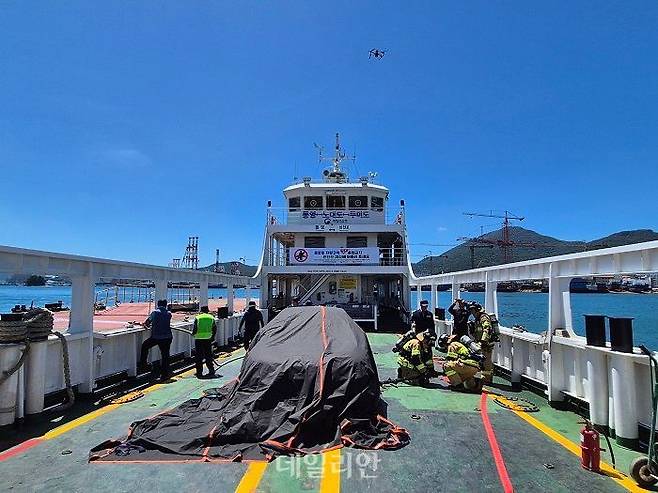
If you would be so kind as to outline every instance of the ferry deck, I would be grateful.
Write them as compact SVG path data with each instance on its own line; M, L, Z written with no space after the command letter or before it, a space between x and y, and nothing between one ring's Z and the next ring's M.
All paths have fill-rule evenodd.
M602 452L603 473L599 474L581 469L579 455L579 415L569 411L559 411L549 407L545 399L529 391L513 392L507 381L498 377L490 392L525 398L538 406L539 412L529 413L514 411L498 406L489 394L475 395L435 388L423 388L400 384L385 386L382 395L388 406L388 417L411 434L411 444L397 451L369 451L345 448L306 457L279 457L272 462L228 463L151 463L141 464L88 462L89 449L106 439L125 435L130 423L167 410L191 398L200 397L205 389L226 383L238 374L241 361L232 361L244 352L237 348L219 360L227 362L219 371L222 377L214 380L197 380L191 370L179 371L169 383L150 384L144 375L133 382L144 396L122 404L112 404L101 394L95 394L91 400L81 401L63 414L46 414L2 437L0 444L5 451L0 454L0 471L5 491L131 491L142 488L161 492L200 491L373 491L640 491L631 479L611 467L609 451ZM369 333L381 381L396 377L396 356L390 349L396 340L395 334ZM629 463L638 454L616 445L613 440L617 470L627 472ZM126 389L127 398L137 394Z
M165 267L0 246L0 270L9 273L38 273L69 276L72 280L72 311L55 314L54 330L67 330L72 385L79 395L74 406L63 412L48 412L43 403L65 389L64 345L52 334L48 341L33 343L25 365L0 385L0 414L6 425L0 428L0 473L5 491L132 491L140 487L155 491L434 491L640 491L627 472L651 415L650 373L646 358L636 348L623 352L609 344L594 347L574 332L569 297L569 281L577 276L658 272L658 241L417 278L411 266L403 199L398 210L388 205L389 191L366 176L350 182L339 164L346 157L337 138L334 157L319 157L332 163L320 183L307 178L284 189L286 207L278 210L268 204L262 255L255 277ZM367 330L381 381L396 377L395 335L408 329L412 289L431 288L431 310L437 307L437 287L449 285L456 300L464 283L482 283L485 287L485 310L497 314L497 283L513 280L548 280L548 326L543 334L500 326L500 343L494 351L494 365L506 376L481 395L452 392L437 385L424 388L400 384L383 386L388 418L411 433L411 443L400 450L375 452L344 448L306 457L280 457L269 463L88 463L89 450L103 441L125 435L131 422L159 414L238 376L242 349L221 352L221 379L197 380L189 364L192 348L189 313L176 314L173 346L178 372L170 382L153 384L147 375L137 375L137 353L147 331L139 325L150 311L148 304L134 303L95 313L94 288L99 279L124 279L153 282L153 299L164 299L174 281L198 285L198 303L214 310L225 301L230 318L218 321L217 344L222 347L235 340L242 302L234 299L234 286L259 289L259 306L266 316L286 306L308 303L342 307ZM588 472L579 465L581 417L560 404L574 401L598 428L614 431L614 460L602 436L603 473ZM26 343L0 344L0 369L14 367ZM524 398L538 407L533 413L499 407L495 394ZM208 285L227 285L227 300L209 300ZM449 323L437 318L437 333L449 332Z

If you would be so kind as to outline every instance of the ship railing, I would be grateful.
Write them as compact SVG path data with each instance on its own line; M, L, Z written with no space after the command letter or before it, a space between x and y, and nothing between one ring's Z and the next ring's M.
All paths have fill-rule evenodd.
M245 286L246 296L250 296L250 289L260 286L259 278L196 270L180 269L107 259L0 246L0 273L15 274L56 275L71 279L71 303L68 329L64 329L71 357L71 380L79 393L92 393L98 379L115 370L134 375L136 354L147 330L138 326L94 331L95 302L100 301L95 292L98 281L109 279L130 279L141 285L154 286L153 299L166 299L169 283L184 283L197 285L200 304L207 304L209 285L222 285L227 287L227 304L229 313L233 312L235 286ZM35 415L43 410L45 394L63 389L62 350L59 339L52 335L48 341L32 342L25 364L0 385L0 408L16 410ZM24 344L1 344L0 351L0 372L7 370L18 361ZM23 416L13 411L0 414L0 425L8 424ZM118 341L107 346L102 342L109 339ZM177 341L171 351L178 351Z
M524 382L544 387L548 400L552 403L570 400L579 400L588 405L590 419L596 425L614 430L618 443L633 447L638 443L640 429L649 424L652 409L649 390L652 385L647 358L635 347L632 352L614 351L609 343L602 347L588 345L586 338L575 333L571 309L570 283L572 279L579 277L619 276L629 274L648 274L658 272L658 240L635 244L495 266L416 278L409 263L410 286L418 287L431 286L431 307L437 307L437 286L451 284L453 300L460 297L460 286L469 283L485 283L485 311L498 315L497 285L502 282L536 280L548 280L547 327L537 327L542 333L538 334L501 326L500 342L494 350L494 362L499 370L510 377L513 384L519 385ZM438 322L443 330L449 330L451 322Z
M112 285L96 290L94 305L96 310L114 307L124 303L153 303L154 289L141 285Z

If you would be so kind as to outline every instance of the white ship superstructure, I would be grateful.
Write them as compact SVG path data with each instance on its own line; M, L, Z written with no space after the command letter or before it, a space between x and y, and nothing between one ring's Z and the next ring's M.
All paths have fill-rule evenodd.
M378 314L388 311L402 313L400 308L408 306L409 272L405 239L404 205L394 206L389 203L389 189L374 182L375 172L352 181L341 167L341 161L347 158L336 135L335 155L331 159L333 166L324 171L324 178L319 181L306 178L284 189L285 207L280 209L269 206L265 253L261 274L264 301L269 307L280 308L294 304L321 304L341 306L357 320L376 323Z

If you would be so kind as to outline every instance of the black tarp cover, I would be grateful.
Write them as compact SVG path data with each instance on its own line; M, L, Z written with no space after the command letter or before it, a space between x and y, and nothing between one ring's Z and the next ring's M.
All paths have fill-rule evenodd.
M364 332L341 308L296 307L286 309L258 332L236 379L204 397L187 401L175 408L148 419L132 423L128 436L120 440L109 440L92 449L89 460L111 461L212 460L272 459L276 455L310 453L345 445L374 449L402 447L409 442L409 435L382 416L385 403L381 400L377 370L369 343Z

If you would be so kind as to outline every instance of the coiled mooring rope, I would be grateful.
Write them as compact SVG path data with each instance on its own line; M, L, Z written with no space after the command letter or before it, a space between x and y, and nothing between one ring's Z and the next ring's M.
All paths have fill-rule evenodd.
M4 370L0 375L0 385L7 381L12 375L22 367L29 352L31 343L46 340L51 333L58 337L62 345L62 353L64 374L67 396L67 401L54 409L60 411L69 408L75 401L75 397L71 383L70 366L70 360L67 340L61 332L53 330L54 326L54 318L52 312L43 308L34 308L24 314L24 319L19 321L0 320L0 343L21 343L25 346L18 361L8 370ZM15 411L17 403L12 407L0 408L0 413Z

